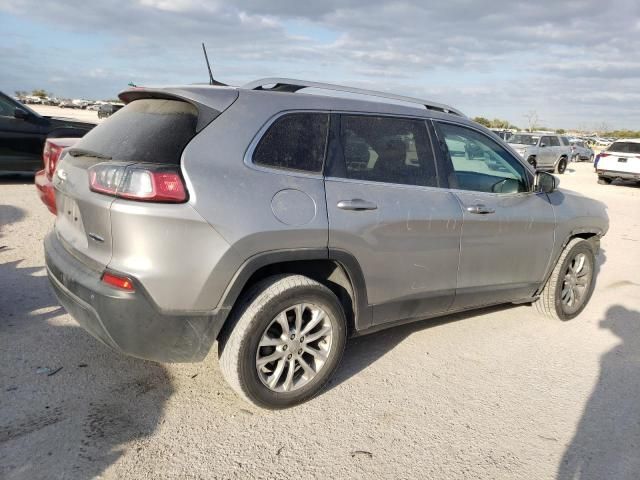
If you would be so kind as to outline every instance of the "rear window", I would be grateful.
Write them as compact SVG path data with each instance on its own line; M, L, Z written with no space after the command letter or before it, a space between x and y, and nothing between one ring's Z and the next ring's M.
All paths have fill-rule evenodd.
M317 173L322 172L326 145L328 125L328 113L292 113L277 119L269 128L258 144L253 155L253 162L258 165L277 168Z
M123 161L179 164L182 152L189 141L195 136L198 114L196 107L184 101L160 99L142 99L134 101L122 108L83 137L75 147L106 155L117 161Z
M640 143L630 142L615 142L606 150L609 151L623 153L640 154Z

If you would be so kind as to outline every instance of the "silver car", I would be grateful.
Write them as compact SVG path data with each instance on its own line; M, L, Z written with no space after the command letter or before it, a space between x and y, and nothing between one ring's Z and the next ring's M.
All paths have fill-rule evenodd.
M594 151L589 147L585 141L578 139L570 139L571 149L571 157L572 161L588 161L592 163L594 162Z
M44 239L48 275L61 304L88 332L107 345L128 355L164 362L202 361L217 340L220 367L229 384L246 400L267 408L284 408L307 400L316 395L338 366L348 336L362 335L400 324L496 304L529 302L543 314L566 321L579 315L592 294L600 238L608 231L608 219L602 203L557 188L557 179L546 172L537 173L506 144L454 108L426 100L290 79L265 79L240 87L187 86L160 89L136 88L119 94L126 106L86 135L59 162L54 179L58 215L52 232ZM341 92L340 96L300 94L307 87ZM360 99L345 98L344 92L360 95Z
M508 138L508 142L518 154L537 170L555 172L562 174L565 172L567 165L572 156L572 151L568 137L553 134L535 133L525 133L519 132Z

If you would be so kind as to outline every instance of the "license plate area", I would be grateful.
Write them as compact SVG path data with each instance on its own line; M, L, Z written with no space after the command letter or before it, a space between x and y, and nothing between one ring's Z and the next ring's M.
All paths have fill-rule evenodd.
M619 157L618 160L619 163L627 163L627 158L623 157Z

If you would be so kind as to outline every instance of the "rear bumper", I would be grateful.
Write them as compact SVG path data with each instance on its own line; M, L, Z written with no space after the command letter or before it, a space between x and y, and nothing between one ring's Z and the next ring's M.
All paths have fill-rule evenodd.
M608 178L614 179L618 178L626 180L635 180L640 181L640 172L635 173L633 172L623 172L619 171L602 169L598 168L597 171L598 176Z
M55 199L55 194L52 182L48 179L46 175L44 170L40 170L35 174L34 181L36 187L38 191L39 196L41 200L49 210L49 211L55 215L57 214Z
M216 338L228 312L218 311L199 314L161 312L148 296L141 284L134 279L135 292L130 292L110 287L101 281L101 273L90 269L68 252L52 231L44 240L45 256L48 275L55 293L61 304L74 319L93 336L108 346L127 355L162 362L194 362L204 359Z

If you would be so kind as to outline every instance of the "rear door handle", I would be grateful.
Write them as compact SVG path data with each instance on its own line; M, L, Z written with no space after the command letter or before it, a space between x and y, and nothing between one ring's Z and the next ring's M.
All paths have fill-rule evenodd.
M474 214L491 214L495 213L495 209L485 206L487 205L481 204L475 204L477 205L467 206L466 208L467 212Z
M371 202L361 199L353 199L351 200L342 200L337 203L337 207L344 210L362 211L365 210L373 210L377 209L377 205L375 203Z

